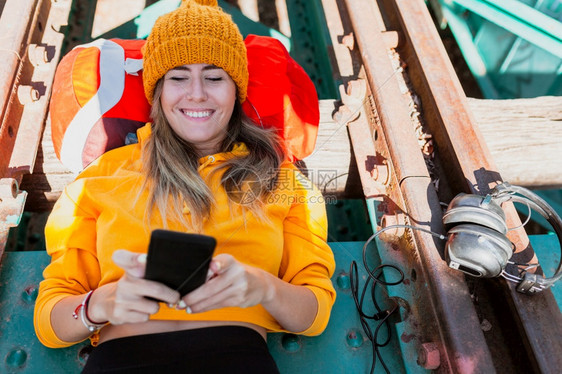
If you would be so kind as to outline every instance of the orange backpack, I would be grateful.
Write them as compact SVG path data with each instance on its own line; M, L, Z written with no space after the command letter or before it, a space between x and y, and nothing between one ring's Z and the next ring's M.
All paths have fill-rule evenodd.
M150 107L144 95L142 80L142 48L144 40L99 39L91 43L77 47L63 57L56 71L50 107L52 138L56 155L71 171L78 172L106 151L126 144L127 135L150 121ZM291 58L283 45L275 38L251 35L245 41L247 49L249 74L248 97L243 104L243 110L257 125L276 128L283 139L289 159L293 161L308 156L314 148L319 122L318 97L313 83L301 67Z

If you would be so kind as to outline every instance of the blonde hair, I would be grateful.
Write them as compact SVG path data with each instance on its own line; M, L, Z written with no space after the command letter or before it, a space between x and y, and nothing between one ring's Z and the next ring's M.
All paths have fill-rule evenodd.
M205 218L210 215L214 202L213 193L198 172L199 156L193 145L181 138L174 132L165 116L160 103L163 79L159 79L155 87L153 104L151 114L152 120L152 134L143 149L142 157L143 171L146 177L143 187L149 189L149 197L146 211L149 222L155 207L160 213L165 227L169 215L195 230L199 231ZM225 169L221 179L221 184L227 194L230 203L242 204L244 208L261 217L263 204L267 196L276 188L279 175L279 167L284 158L284 153L281 141L274 131L261 128L245 116L238 98L228 125L227 135L220 146L219 152L230 152L236 143L244 143L249 151L247 155L230 158L213 172ZM187 222L183 215L184 203L191 213L191 222ZM249 193L252 198L241 201L240 196Z

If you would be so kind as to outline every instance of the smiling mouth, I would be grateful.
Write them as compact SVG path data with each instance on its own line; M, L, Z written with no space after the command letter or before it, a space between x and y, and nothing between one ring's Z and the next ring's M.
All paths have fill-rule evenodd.
M185 115L189 117L196 118L205 118L211 116L212 112L213 111L190 111L181 109L181 112Z

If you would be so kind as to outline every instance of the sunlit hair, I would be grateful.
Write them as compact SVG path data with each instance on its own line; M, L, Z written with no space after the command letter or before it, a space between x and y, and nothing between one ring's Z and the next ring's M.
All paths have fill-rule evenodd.
M152 121L152 135L147 141L142 154L143 171L147 177L143 188L148 188L149 194L146 216L149 221L155 207L160 212L165 226L168 218L176 219L195 230L199 231L205 218L210 215L214 202L213 194L198 172L199 156L194 146L180 137L174 132L165 116L160 101L164 79L160 79L156 85L151 113ZM259 217L263 217L263 201L275 189L279 175L279 167L284 157L280 139L274 131L261 128L245 116L238 98L228 125L227 135L220 146L219 152L230 152L235 144L241 142L245 144L249 152L246 156L234 157L226 161L216 171L226 169L220 181L227 194L230 203L241 204ZM191 222L186 221L183 214L184 202L191 215ZM242 202L241 196L245 196Z

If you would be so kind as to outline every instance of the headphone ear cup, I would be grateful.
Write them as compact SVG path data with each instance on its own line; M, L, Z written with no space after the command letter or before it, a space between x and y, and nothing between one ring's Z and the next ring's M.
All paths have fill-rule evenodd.
M443 223L447 229L463 223L474 223L489 228L505 235L508 230L504 211L499 204L492 200L484 202L486 197L478 195L460 193L450 203L443 217Z
M496 277L501 274L513 252L512 244L505 235L487 227L474 224L460 224L449 230L445 251L447 264L452 268L460 270L470 275L478 277Z

